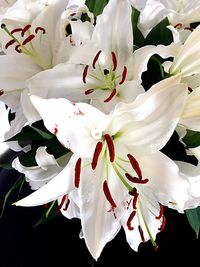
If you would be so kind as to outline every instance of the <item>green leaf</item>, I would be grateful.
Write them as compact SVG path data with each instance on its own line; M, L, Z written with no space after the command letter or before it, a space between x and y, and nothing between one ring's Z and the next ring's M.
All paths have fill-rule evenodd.
M97 16L102 13L102 12L104 8L107 4L110 1L108 0L86 0L86 4L90 11L93 12L94 16Z
M2 218L5 207L8 199L10 195L15 189L19 188L18 197L19 195L21 190L25 179L23 178L26 177L22 174L23 175L20 175L18 179L15 182L10 189L6 194L4 198L4 199L1 212L0 217L1 218Z
M132 25L133 31L134 45L137 47L142 47L144 43L144 38L142 34L138 28L137 25L138 25L138 21L140 13L137 9L133 8L132 9Z
M153 28L147 36L144 42L144 45L160 45L158 44L169 45L173 41L173 37L171 32L167 27L169 24L169 22L167 18L166 18L163 20L157 25Z
M32 128L38 133L45 139L49 140L53 138L55 136L53 134L49 133L46 132L37 128L32 125L31 128Z
M185 211L188 221L190 225L195 232L196 233L196 237L198 238L200 227L200 207L199 207L195 209L190 209Z
M186 145L186 148L194 148L200 146L200 132L193 131L189 130L187 130L187 132L183 139L183 141Z
M40 219L34 226L35 227L43 223L45 223L54 219L57 217L58 217L59 213L56 211L58 211L58 207L57 202L55 199L51 204L49 208L47 210L42 216Z
M17 134L11 138L5 141L16 141L20 142L36 140L49 139L51 138L49 137L53 135L44 127L43 121L38 121L34 123L33 122L32 126L26 126L22 129L20 133Z

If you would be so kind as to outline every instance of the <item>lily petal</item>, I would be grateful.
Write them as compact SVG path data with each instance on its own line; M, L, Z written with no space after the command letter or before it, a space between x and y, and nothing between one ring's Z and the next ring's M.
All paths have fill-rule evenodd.
M44 204L52 201L63 195L67 194L75 188L74 186L74 182L72 178L74 176L75 164L77 160L77 156L72 156L72 157L66 167L53 179L39 189L28 196L20 200L15 203L16 206L36 206Z
M74 104L66 99L43 99L35 96L31 96L31 100L33 104L43 119L45 125L48 130L56 135L58 139L63 145L79 155L87 158L92 156L94 152L95 147L97 140L101 139L103 131L107 125L108 119L105 114L98 110L94 107L88 104L84 103L80 103Z

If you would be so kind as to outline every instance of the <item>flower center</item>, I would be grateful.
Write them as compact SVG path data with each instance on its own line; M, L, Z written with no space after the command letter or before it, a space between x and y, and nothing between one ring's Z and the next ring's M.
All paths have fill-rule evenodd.
M14 46L15 51L20 54L24 54L27 56L31 56L38 65L44 69L47 69L51 66L45 62L44 61L42 55L39 54L32 41L36 38L36 35L39 35L39 42L41 43L43 34L46 34L46 30L42 27L39 26L34 29L34 33L32 33L30 24L27 25L23 28L16 28L11 31L9 30L5 24L1 24L1 27L11 39L5 44L6 51L9 47Z
M125 82L127 74L127 68L125 65L122 72L119 76L117 73L118 61L115 52L111 52L110 59L110 64L106 66L104 66L106 65L101 63L99 59L102 52L102 50L100 50L95 56L91 65L86 65L83 71L82 79L84 83L88 85L88 89L85 91L85 95L88 95L93 93L98 90L109 91L110 91L110 95L109 93L105 100L104 98L104 103L108 103L109 102L115 97L119 95L119 91L117 87ZM89 81L88 83L87 77L92 78L96 85L95 87L93 82L91 86Z

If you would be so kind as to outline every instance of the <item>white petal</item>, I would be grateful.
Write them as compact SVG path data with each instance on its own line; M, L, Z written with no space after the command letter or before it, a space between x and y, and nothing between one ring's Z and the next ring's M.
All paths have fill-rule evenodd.
M53 179L45 185L43 186L39 189L28 196L16 202L15 205L20 206L35 206L44 204L52 201L63 195L67 194L72 190L75 188L74 183L74 176L75 164L77 160L77 156L72 156L71 160L69 162L65 168Z
M179 72L181 72L182 76L185 77L190 75L197 74L200 72L200 59L199 61L200 55L200 48L199 50L200 44L199 37L200 31L200 27L197 27L191 34L188 38L185 43L176 57L170 69L170 73L175 74Z
M141 80L141 74L147 70L147 65L150 58L152 56L155 54L157 54L162 57L164 58L173 57L177 54L180 49L180 47L178 44L174 44L174 43L168 46L160 45L156 46L148 45L136 50L133 54L132 65L133 65L132 69L133 69L132 73L135 80Z
M200 88L196 88L188 97L186 102L184 108L181 118L181 119L179 123L189 129L196 131L200 131Z
M39 96L48 98L53 97L60 98L58 97L63 97L67 98L72 101L78 101L82 100L86 98L84 92L87 89L85 85L82 80L82 77L84 68L85 67L71 64L58 64L55 68L41 72L36 75L27 81L27 86L31 94L34 94Z
M31 100L33 104L43 119L46 127L49 131L55 134L60 142L66 147L71 149L75 153L76 153L82 157L89 157L93 156L94 151L97 141L102 138L102 134L108 123L108 119L105 114L88 104L84 103L80 103L74 104L66 99L43 99L35 96L31 96Z
M147 3L142 11L140 15L139 22L138 26L141 31L145 37L146 37L150 30L150 29L154 27L165 18L169 14L169 10L167 10L165 6L162 3L162 2L155 0L148 0Z
M150 150L151 152L160 150L164 146L171 136L180 118L187 95L187 86L183 84L179 84L180 77L171 77L173 78L166 79L156 84L145 93L138 96L136 100L132 103L128 104L119 103L114 112L115 115L112 122L110 129L113 135L119 132L121 133L120 137L120 141L133 146L138 149L143 149L146 151Z
M122 211L124 211L123 200L126 193L121 182L112 168L113 167L109 168L108 181L108 186L111 193L113 199L117 205L117 208L112 212L111 205L106 198L103 189L103 183L106 178L106 163L100 160L94 172L90 167L84 169L82 174L80 188L81 205L80 209L81 213L81 219L83 234L88 248L93 257L97 260L100 254L106 243L112 240L118 232L120 228L120 220L122 215Z
M26 79L30 78L41 70L31 59L26 56L22 55L1 55L0 66L1 70L0 75L0 87L4 89L5 91L9 91L15 89L22 89L25 87L25 83Z
M92 40L93 42L98 44L105 52L109 52L114 51L116 54L119 61L125 61L124 57L127 57L127 60L133 49L133 37L132 32L131 15L132 9L131 11L131 6L127 0L122 0L118 1L114 0L110 0L104 9L102 14L98 17L96 26L93 33Z
M184 209L191 208L187 203L192 198L189 192L190 184L189 180L190 178L185 175L181 172L176 164L166 156L160 152L155 153L150 156L144 156L137 155L136 157L140 163L141 167L144 177L149 179L148 185L153 191L159 202L164 205L177 210L182 213ZM199 204L199 200L195 200L193 197L193 201L194 207Z

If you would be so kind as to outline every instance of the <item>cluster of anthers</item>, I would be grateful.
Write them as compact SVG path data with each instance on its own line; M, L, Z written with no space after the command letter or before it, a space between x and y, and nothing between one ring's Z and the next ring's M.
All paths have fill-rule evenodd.
M5 49L8 49L10 46L15 45L15 50L19 53L23 53L29 55L31 54L30 50L27 49L26 45L32 41L35 37L36 35L40 33L45 34L46 32L46 30L42 27L36 27L34 31L34 34L30 32L31 25L29 24L27 25L23 28L16 28L11 31L9 30L5 24L1 24L1 28L12 38L5 44ZM20 38L23 40L19 41L14 35L16 33L20 33Z
M95 83L100 85L95 87L89 88L85 91L85 95L88 95L93 93L94 91L99 90L110 90L111 94L104 100L104 103L107 103L111 101L115 96L119 96L119 90L117 90L117 85L121 85L125 82L127 75L127 68L125 65L124 67L121 75L116 74L117 67L118 65L118 61L115 52L111 51L111 64L109 68L102 67L100 63L99 62L99 58L103 50L99 50L97 54L95 56L92 62L92 66L88 65L86 65L83 71L82 79L83 83L87 84L87 76L89 76L97 81L98 82Z

